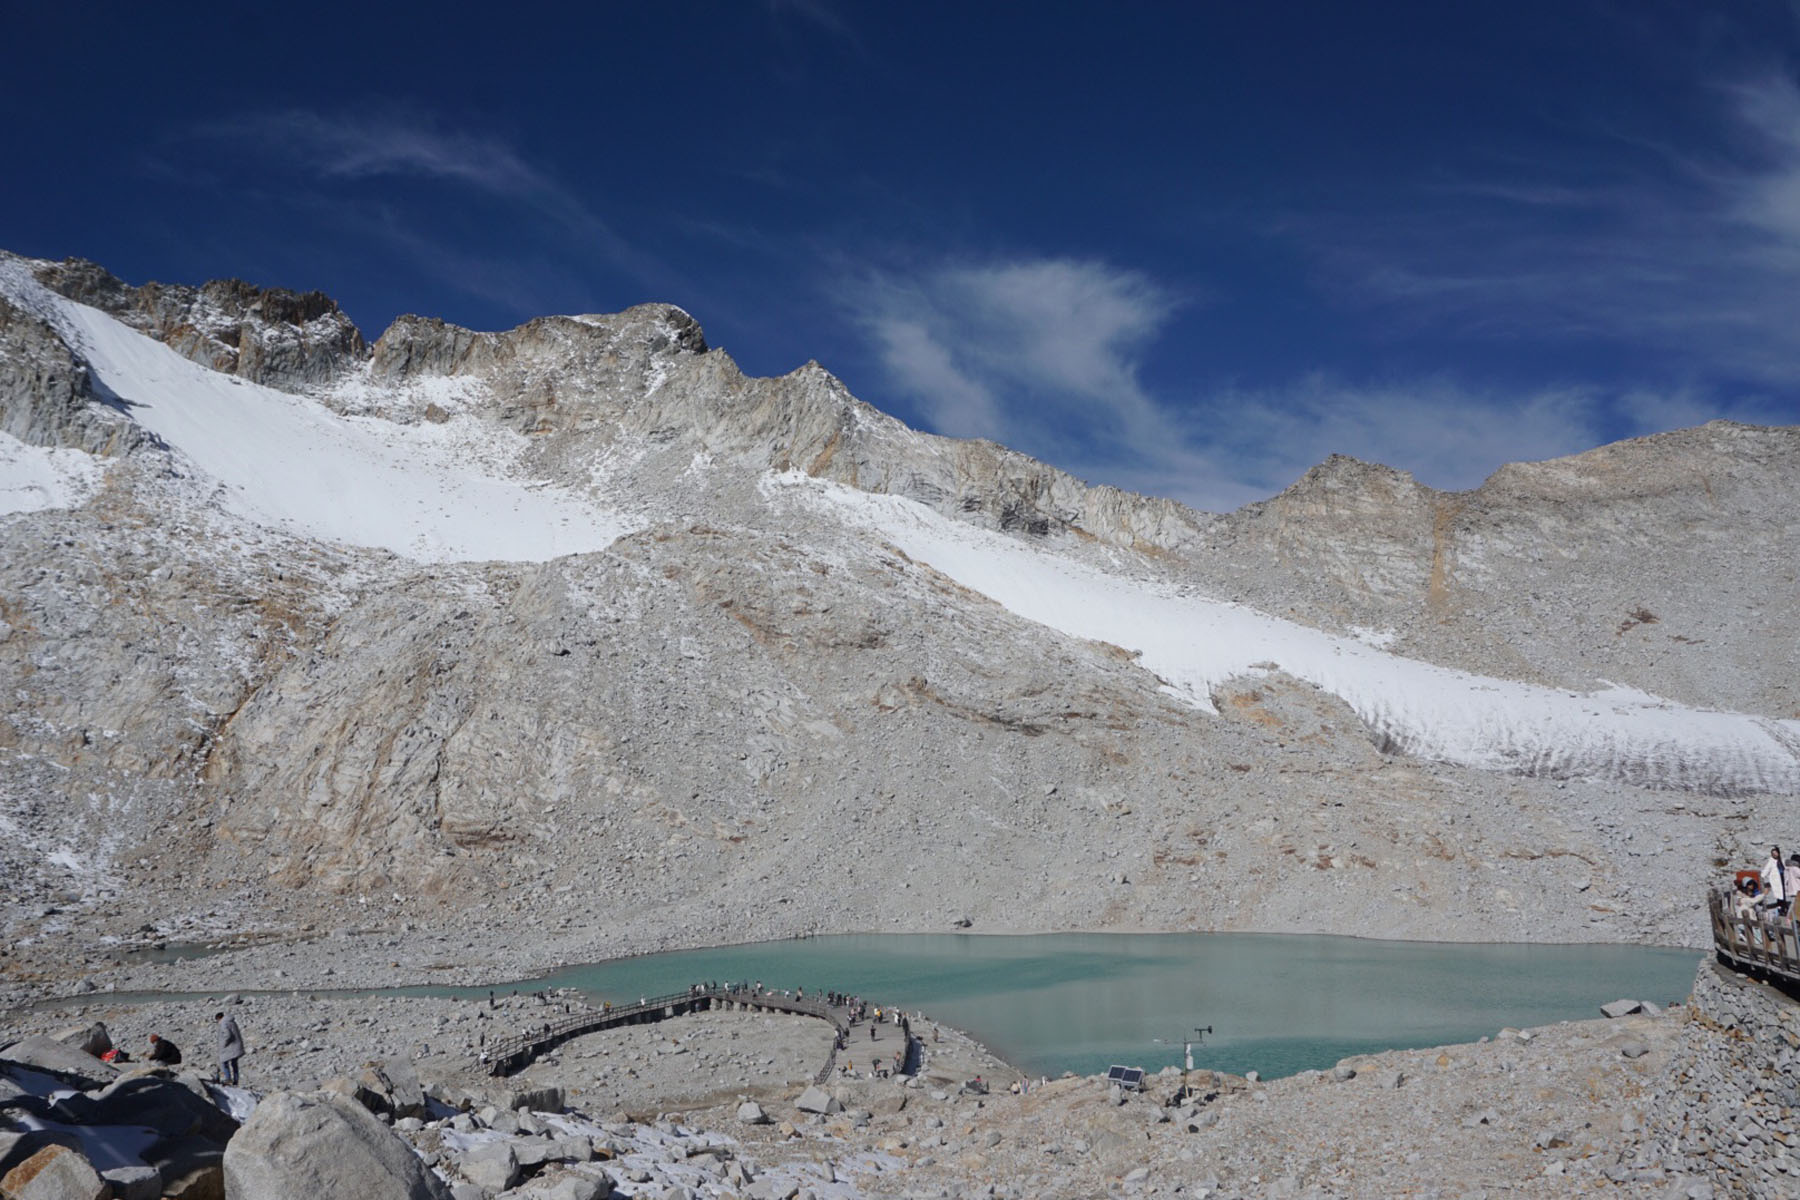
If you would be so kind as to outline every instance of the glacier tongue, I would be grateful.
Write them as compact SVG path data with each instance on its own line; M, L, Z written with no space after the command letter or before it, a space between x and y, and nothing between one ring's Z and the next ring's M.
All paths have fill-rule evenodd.
M1211 691L1233 676L1277 669L1338 696L1352 707L1378 743L1404 753L1481 769L1723 794L1800 792L1800 722L1690 708L1628 688L1580 693L1476 675L1394 655L1355 639L1338 637L1233 604L1188 595L1164 584L1107 573L1017 540L952 521L913 500L867 493L791 473L772 477L764 490L838 515L1024 618L1077 637L1107 642L1138 653L1140 664L1166 681L1173 695L1212 712Z
M157 435L200 474L215 481L221 505L255 521L338 543L384 549L417 561L536 561L603 548L636 525L617 507L590 495L533 481L510 469L524 445L524 436L469 418L413 425L336 415L315 401L209 370L99 311L50 293L16 264L0 273L0 292L51 322L85 360L99 390L111 394L139 425Z

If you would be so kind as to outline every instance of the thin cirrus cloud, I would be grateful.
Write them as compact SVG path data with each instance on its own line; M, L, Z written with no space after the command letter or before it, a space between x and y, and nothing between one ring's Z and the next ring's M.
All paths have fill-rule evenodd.
M1496 463L1495 450L1536 458L1591 444L1598 402L1586 395L1556 391L1524 399L1474 394L1445 379L1393 386L1356 386L1316 373L1278 390L1226 390L1178 405L1153 395L1142 380L1141 360L1178 307L1169 292L1144 275L1091 261L1047 258L934 267L866 276L853 292L853 303L887 377L934 429L951 436L984 437L1037 454L1088 478L1213 509L1230 508L1278 490L1334 451L1376 458L1416 470L1444 486L1468 486L1468 462Z
M490 194L529 203L568 225L585 225L597 220L580 200L501 141L491 137L440 128L430 119L398 113L341 116L297 109L243 115L194 127L196 138L262 149L325 179L353 180L406 175L451 180Z
M291 109L242 115L193 127L187 137L274 162L305 177L315 192L292 198L298 206L333 205L341 223L351 225L386 243L395 254L429 268L446 282L538 316L530 288L512 283L497 293L491 285L495 278L512 279L519 272L493 254L432 238L427 218L396 222L389 201L370 202L362 208L343 194L346 186L369 180L410 179L446 184L516 209L526 221L520 226L545 229L556 248L617 269L655 288L679 288L676 273L620 234L579 195L504 141L490 135L448 128L434 118L401 109L346 115Z
M1596 178L1594 162L1521 164L1504 180L1463 180L1423 189L1391 214L1299 214L1288 231L1312 243L1345 301L1382 305L1395 329L1407 334L1430 328L1486 339L1602 340L1640 352L1642 363L1690 375L1788 387L1800 382L1800 326L1790 316L1800 286L1800 91L1787 76L1768 75L1714 89L1720 121L1709 145L1674 147L1615 133L1603 138L1613 149L1611 174Z

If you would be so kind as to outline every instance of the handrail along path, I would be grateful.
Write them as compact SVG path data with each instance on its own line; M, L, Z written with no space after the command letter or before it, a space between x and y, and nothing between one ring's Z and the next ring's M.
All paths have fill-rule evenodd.
M1762 977L1792 994L1800 990L1800 929L1789 917L1740 916L1736 914L1732 889L1720 886L1709 891L1708 904L1716 956L1725 965L1746 974Z
M522 1068L542 1053L576 1037L613 1028L654 1022L715 1008L749 1011L785 1012L822 1019L833 1025L836 1035L826 1061L814 1077L814 1083L825 1083L835 1066L838 1048L846 1039L852 1023L847 1008L812 999L801 999L779 993L735 986L707 986L641 1000L635 1004L577 1012L545 1024L539 1029L496 1044L488 1051L484 1066L488 1074L501 1077ZM913 1049L908 1045L909 1060Z

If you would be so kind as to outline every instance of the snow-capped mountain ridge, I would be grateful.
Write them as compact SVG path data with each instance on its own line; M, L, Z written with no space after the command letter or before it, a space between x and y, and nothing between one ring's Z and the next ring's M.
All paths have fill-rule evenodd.
M666 443L679 439L695 450L777 469L796 467L869 490L895 491L940 508L1007 528L1079 528L1103 542L1165 550L1189 544L1210 518L1177 503L1087 484L1004 446L921 435L852 396L839 380L812 362L778 379L747 378L723 352L709 348L697 321L673 304L644 304L620 314L542 317L503 332L475 332L430 317L401 316L371 346L328 298L227 281L195 288L126 285L91 262L26 260L0 252L0 256L61 297L92 305L204 365L360 412L407 421L436 416L429 408L399 403L383 410L376 397L396 382L413 394L447 380L474 384L497 401L489 416L548 443L533 468L546 477L583 478L585 466L569 467L556 434L580 435L572 456L583 461L620 431Z
M990 927L1303 928L1426 936L1503 936L1528 910L1558 937L1688 938L1675 889L1725 850L1720 823L1787 808L1800 788L1800 700L1792 690L1800 430L1713 425L1502 471L1472 493L1438 493L1391 469L1335 457L1271 500L1219 517L1085 483L1001 447L923 435L869 406L816 363L775 379L748 378L673 305L536 321L494 334L405 317L367 346L330 303L236 285L150 293L62 265L0 259L0 684L18 705L0 731L0 803L73 796L54 848L77 842L82 820L174 822L213 878L274 880L276 896L385 888L489 904L495 879L574 871L564 884L638 898L700 942L730 936L705 898L730 885L761 896L850 872L860 881L838 928L928 927L943 896ZM797 906L752 918L757 935L818 929ZM1631 837L1641 827L1668 859L1640 859ZM939 858L894 852L925 837ZM1632 903L1594 907L1615 885Z

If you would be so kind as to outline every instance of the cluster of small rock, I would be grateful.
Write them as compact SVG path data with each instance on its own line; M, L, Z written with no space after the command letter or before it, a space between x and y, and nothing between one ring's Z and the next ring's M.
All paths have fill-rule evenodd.
M1093 1076L1023 1081L952 1029L927 1042L918 1074L888 1080L836 1077L825 1086L779 1086L697 1099L687 1072L663 1069L692 1057L667 1050L709 1020L743 1033L746 1054L808 1052L783 1026L732 1014L701 1014L638 1030L642 1052L643 1101L661 1094L674 1111L626 1111L594 1077L598 1061L640 1052L578 1038L522 1076L498 1081L471 1072L422 1084L407 1060L374 1061L351 1073L260 1099L192 1076L139 1069L120 1083L78 1049L40 1035L0 1054L86 1067L91 1088L57 1097L55 1118L73 1123L117 1117L116 1107L146 1088L178 1115L201 1103L225 1106L245 1127L206 1149L214 1178L231 1198L340 1194L464 1200L589 1200L605 1196L839 1200L879 1196L1075 1197L1177 1195L1229 1200L1269 1197L1634 1195L1670 1200L1795 1195L1791 1158L1800 1018L1791 999L1706 965L1687 1006L1624 1001L1605 1006L1606 1018L1503 1031L1476 1044L1384 1052L1278 1080L1166 1069L1135 1091ZM0 1175L43 1153L34 1170L50 1179L81 1175L79 1159L22 1130L1 1146ZM201 1197L166 1162L154 1169L161 1195ZM0 1111L45 1103L0 1095ZM100 1191L20 1193L94 1200ZM133 1197L122 1177L110 1177L117 1197ZM349 1022L336 1036L370 1036Z
M1698 973L1680 1049L1663 1087L1645 1115L1648 1134L1633 1161L1656 1162L1706 1184L1687 1193L1775 1199L1800 1195L1800 1004L1774 988L1736 974L1719 965L1707 964Z

